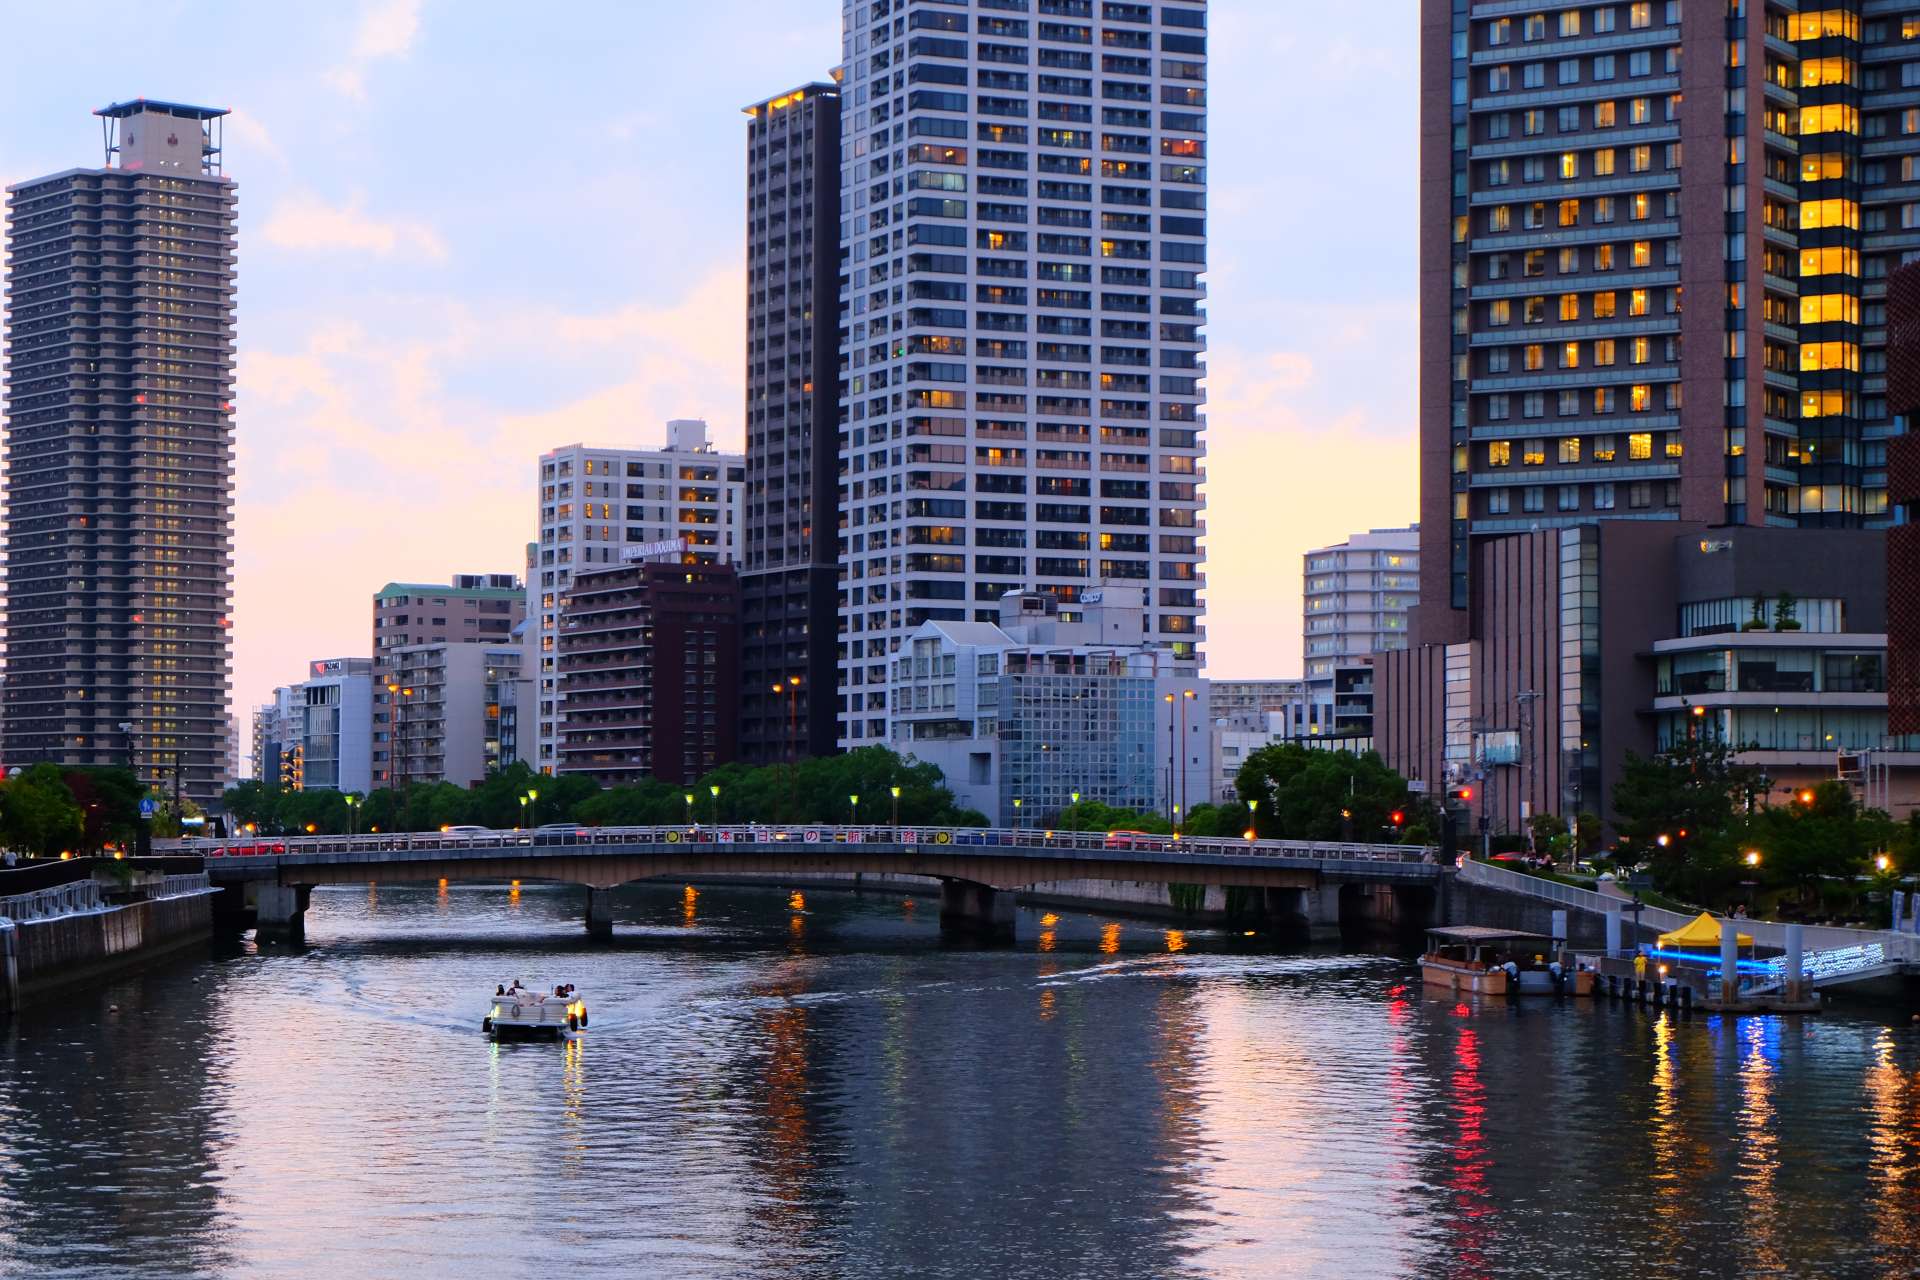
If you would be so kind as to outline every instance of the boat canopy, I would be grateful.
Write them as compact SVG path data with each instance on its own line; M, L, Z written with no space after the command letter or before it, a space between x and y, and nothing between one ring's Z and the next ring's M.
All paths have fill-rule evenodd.
M1506 942L1551 943L1555 940L1548 935L1483 926L1454 926L1428 929L1429 936L1438 942L1460 944L1487 945Z
M1660 935L1656 944L1661 948L1716 947L1720 945L1722 933L1722 921L1708 912L1703 912L1697 917L1679 929ZM1752 947L1754 942L1753 936L1737 932L1736 937L1738 947Z

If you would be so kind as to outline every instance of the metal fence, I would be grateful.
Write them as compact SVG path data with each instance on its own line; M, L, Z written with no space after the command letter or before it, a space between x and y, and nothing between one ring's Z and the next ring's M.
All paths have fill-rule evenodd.
M1631 901L1625 896L1594 891L1478 861L1462 861L1459 870L1462 881L1499 890L1527 895L1560 905L1603 915L1615 910L1633 916ZM1883 962L1920 960L1920 937L1885 930L1857 929L1829 926L1802 926L1803 945L1808 951L1843 952L1851 948L1874 946L1881 948ZM1735 922L1739 932L1751 936L1757 948L1780 951L1786 950L1785 923L1741 918ZM1638 912L1639 923L1663 932L1678 930L1696 917L1645 904Z
M98 883L90 879L23 894L0 898L0 916L17 923L26 923L86 912L98 911L104 908Z

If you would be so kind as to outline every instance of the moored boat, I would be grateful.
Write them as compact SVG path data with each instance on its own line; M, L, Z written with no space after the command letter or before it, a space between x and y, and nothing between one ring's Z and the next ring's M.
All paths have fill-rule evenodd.
M1425 985L1459 993L1487 995L1592 995L1594 974L1573 964L1558 941L1545 935L1483 926L1456 926L1428 929L1428 948L1419 961Z
M588 1026L589 1017L584 999L572 984L556 985L550 993L525 987L517 981L498 986L491 999L490 1011L482 1020L482 1031L495 1040L569 1038Z

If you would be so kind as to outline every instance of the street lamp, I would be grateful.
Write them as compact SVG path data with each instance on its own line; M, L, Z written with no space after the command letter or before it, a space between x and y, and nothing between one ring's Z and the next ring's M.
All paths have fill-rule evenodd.
M1187 798L1187 757L1189 750L1187 735L1187 703L1195 699L1197 695L1194 689L1183 690L1180 706L1180 734L1179 795L1180 807L1185 810Z
M357 835L357 811L364 802L362 798L352 794L347 794L344 801L349 809L349 836Z
M1259 799L1255 798L1248 801L1249 812L1249 823L1246 833L1246 838L1251 841L1257 839L1257 812L1259 804Z
M1015 831L1021 830L1021 815L1022 799L1017 797L1012 800L1015 819Z
M517 799L520 806L520 821L519 826L524 828L529 825L528 806L530 802L529 797L524 794Z
M1747 866L1752 867L1757 867L1762 860L1762 856L1759 850L1748 850L1744 856L1744 860ZM1664 845L1664 836L1661 841Z
M1163 695L1163 701L1168 704L1169 729L1168 814L1170 820L1177 826L1177 817L1174 810L1175 800L1175 789L1174 774L1177 751L1177 747L1175 735L1176 721L1174 710L1175 695L1170 692Z
M1878 872L1885 873L1890 869L1891 863L1890 857L1885 853L1875 855L1874 864Z
M858 827L858 806L860 799L859 794L855 793L849 795L852 814L852 821L851 825Z
M715 826L720 825L720 800L721 788L719 784L710 784L709 789L712 799L712 821Z
M686 792L683 797L686 805L686 821L688 826L695 826L693 813L694 795L692 792Z
M897 829L899 825L899 805L902 789L899 785L891 785L890 790L892 805L892 826Z

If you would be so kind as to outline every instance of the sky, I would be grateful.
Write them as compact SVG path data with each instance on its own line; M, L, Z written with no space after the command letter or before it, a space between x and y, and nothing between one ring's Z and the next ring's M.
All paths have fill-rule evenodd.
M3 7L9 49L0 91L0 184L101 162L97 106L141 96L228 107L225 166L240 190L234 709L242 716L315 659L369 654L372 594L387 581L443 581L456 572L524 572L525 544L537 535L536 457L561 443L655 447L669 418L706 417L724 448L743 447L744 105L825 75L838 59L838 0L649 0L530 7L521 0L338 0L308 5L154 0L131 10L81 3ZM1299 675L1301 553L1358 531L1415 517L1417 14L1413 0L1375 4L1369 24L1325 24L1304 0L1212 0L1206 652L1215 679Z

